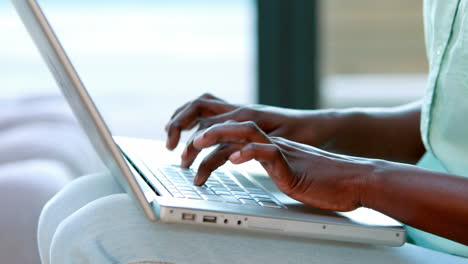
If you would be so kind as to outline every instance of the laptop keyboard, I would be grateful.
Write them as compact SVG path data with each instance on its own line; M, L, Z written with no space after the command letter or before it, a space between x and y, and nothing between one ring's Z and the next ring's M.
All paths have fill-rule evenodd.
M158 175L158 179L161 183L169 192L173 197L200 200L223 202L237 204L243 204L251 206L259 206L275 208L285 207L265 191L256 187L246 179L243 185L238 178L232 177L229 174L219 170L213 172L207 181L203 186L195 186L193 182L196 172L191 169L185 169L178 166L170 166L157 169L162 173Z

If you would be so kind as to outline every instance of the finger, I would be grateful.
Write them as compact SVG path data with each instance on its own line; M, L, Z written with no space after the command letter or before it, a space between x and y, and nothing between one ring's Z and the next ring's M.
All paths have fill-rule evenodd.
M200 119L199 126L200 124L200 129L205 129L210 127L214 125L215 124L223 123L229 121L243 122L248 121L256 121L256 111L252 110L252 109L236 106L237 108L231 111L221 114L214 116L209 117Z
M203 94L198 98L211 99L222 101L224 102L225 101L215 96L210 93L205 93Z
M280 137L273 136L269 135L271 141L283 148L290 149L298 149L308 151L313 147L306 145L296 142Z
M164 129L165 129L167 133L169 129L169 124L170 124L172 119L177 116L180 112L181 111L185 109L190 103L191 102L186 102L188 103L183 104L181 107L177 108L171 116L171 117L164 127Z
M205 131L203 130L198 130L192 135L187 144L181 156L181 167L186 168L190 167L193 163L196 158L201 151L193 146L193 140L199 135Z
M198 149L193 146L193 140L205 130L216 124L222 123L226 122L230 120L239 121L245 121L244 115L239 113L239 109L215 116L201 119L199 121L199 126L196 132L193 133L181 157L182 161L181 166L189 168L201 150Z
M192 143L189 143L184 150L181 156L181 167L184 168L189 168L193 163L198 155L201 151L201 150L194 148Z
M211 127L207 129L200 135L194 140L193 144L195 148L200 149L206 148L215 145L223 143L227 143L244 144L252 142L263 143L271 143L267 135L252 121L242 122L241 123L232 121L229 121L222 124L218 124Z
M220 145L217 149L210 153L201 163L197 172L197 174L194 180L194 184L199 186L204 184L214 170L225 164L227 162L230 155L242 147L238 145Z
M205 130L216 124L223 123L229 121L239 121L237 122L248 120L246 118L247 114L243 113L246 111L238 111L242 109L239 109L215 116L201 119L199 121L199 126L196 132L193 133L185 148L181 157L182 161L181 162L181 166L185 168L190 167L200 152L201 150L194 147L193 144L193 140Z
M203 94L196 99L207 99L218 100L223 102L225 101L221 99L216 97L209 93L205 93ZM176 110L173 114L170 119L172 119L180 112L188 106L191 102L187 102L182 106L177 109Z
M283 175L289 175L289 167L287 162L281 150L281 148L274 144L249 143L243 147L238 151L232 154L229 158L230 161L235 164L239 164L244 163L251 160L255 160L261 163L271 178L276 182L281 181Z
M169 122L165 125L165 130L167 134L169 131L170 121L174 119L179 113L188 107L189 107L192 102L187 102L187 103L176 109L176 110L171 117ZM216 100L221 102L225 102L225 101L209 93L204 93L196 99L205 99Z
M168 137L166 144L169 149L174 149L177 145L180 138L180 134L182 130L191 129L198 121L200 117L206 117L204 116L214 115L232 110L235 107L226 103L215 100L209 99L198 99L187 106L182 111L178 113L176 117L171 120L167 126Z
M273 130L268 133L269 136L272 137L282 137L280 136L285 134L284 131L283 127L279 127L278 129Z
M335 158L336 156L340 156L344 157L344 155L339 154L335 153L331 153L315 147L296 142L286 139L278 137L270 137L270 140L274 143L279 146L283 149L287 151L295 150L299 150L302 151L316 155L327 156L325 157Z

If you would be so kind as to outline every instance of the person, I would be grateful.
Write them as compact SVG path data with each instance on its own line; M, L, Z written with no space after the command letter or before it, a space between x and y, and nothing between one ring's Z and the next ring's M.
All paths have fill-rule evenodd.
M428 89L424 99L404 106L388 108L359 108L340 110L295 110L256 105L250 106L234 105L208 94L189 102L176 110L166 127L168 133L167 146L171 150L179 144L181 132L199 126L201 133L187 145L182 155L182 166L189 167L201 150L214 145L220 145L200 163L194 184L203 184L213 170L228 161L238 164L251 160L258 160L279 189L293 198L311 206L329 210L348 211L363 206L374 209L392 217L406 225L410 243L451 254L468 257L468 178L468 125L465 121L468 112L466 72L468 58L466 37L468 29L465 19L468 15L466 1L445 1L425 0L424 7L426 42L429 65ZM109 175L94 175L77 180L68 186L48 203L41 216L39 234L42 263L182 263L207 262L243 263L247 262L302 263L313 255L307 242L299 240L214 230L196 227L149 223ZM340 249L329 256L339 259L348 251L340 244L333 244ZM364 248L352 247L354 254L359 255ZM385 261L384 253L378 259Z

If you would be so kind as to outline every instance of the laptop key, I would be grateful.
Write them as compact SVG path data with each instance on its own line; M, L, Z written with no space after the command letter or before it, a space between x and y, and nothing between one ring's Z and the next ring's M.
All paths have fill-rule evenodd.
M180 192L185 195L187 196L189 195L198 196L200 195L196 192L192 190L193 191L189 191L181 190Z
M226 189L225 188L222 184L218 183L206 183L207 186L211 188L222 188Z
M220 196L223 200L224 201L230 203L241 204L241 203L238 199L233 196L220 195L222 196Z
M239 186L237 183L231 180L227 181L228 180L223 180L221 181L224 185L229 186Z
M185 198L185 196L184 195L180 193L175 193L177 194L172 194L173 197L178 198Z
M216 201L220 202L224 200L220 197L216 195L205 194L201 194L201 197L203 197L203 199L210 201Z
M204 199L210 201L234 203L235 204L243 204L255 206L261 206L276 208L282 207L276 202L271 199L268 193L254 185L242 175L234 174L237 181L241 182L241 184L238 183L229 175L219 171L214 172L211 178L210 177L204 186L193 186L193 180L196 173L190 169L182 169L176 166L160 169L164 176L159 177L160 182L169 190L173 197L180 198L196 199L197 200Z
M229 192L228 189L227 189L223 187L215 186L217 187L211 187L209 188L215 192Z
M228 196L232 196L234 195L229 192L221 191L215 191L215 194L218 195Z
M266 199L271 200L271 197L269 195L261 194L256 194L254 193L250 195L254 198L262 199Z
M248 193L244 191L231 191L232 194L237 195L245 195L250 196L249 193Z
M198 193L203 194L207 194L207 195L209 194L214 195L215 193L215 192L209 189L204 189L206 190L197 190Z
M199 190L204 189L208 189L209 187L205 185L200 186L194 185L191 186L196 189L201 189Z
M234 195L234 197L236 197L238 199L244 199L253 200L252 197L251 197L247 195Z
M246 188L247 191L252 194L266 194L266 192L261 189L257 188Z
M186 198L190 199L201 200L202 200L202 197L201 197L197 195L198 196L192 195L186 195Z
M226 186L226 188L232 192L245 192L244 189L240 188L242 187L234 186Z
M242 203L246 205L259 206L259 205L255 200L251 199L247 199L239 198L239 199Z
M259 201L259 203L261 206L275 208L280 208L282 207L273 202L267 201Z
M252 198L258 202L262 201L269 202L273 202L273 201L272 199L268 197L267 198L261 197L263 198L256 197L254 197Z

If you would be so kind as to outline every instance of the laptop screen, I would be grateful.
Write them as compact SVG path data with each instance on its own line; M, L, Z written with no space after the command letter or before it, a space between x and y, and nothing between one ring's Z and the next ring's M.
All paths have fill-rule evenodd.
M12 0L22 20L40 52L49 69L53 75L64 96L81 124L97 152L113 177L120 183L121 187L134 196L139 202L143 210L150 220L156 220L155 214L150 205L154 197L141 189L148 186L141 185L142 180L137 173L132 171L132 167L128 165L120 150L114 142L105 122L104 122L88 92L85 88L49 22L42 10L40 5L35 0Z

